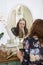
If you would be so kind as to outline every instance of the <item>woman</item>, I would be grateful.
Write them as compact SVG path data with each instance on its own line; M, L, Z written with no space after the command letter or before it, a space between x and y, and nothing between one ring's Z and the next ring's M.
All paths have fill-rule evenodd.
M27 35L28 31L26 27L26 20L23 18L19 20L17 24L16 29L15 27L11 29L12 33L16 36L19 36L21 38Z
M25 39L24 38L23 44L24 50L23 55L21 51L19 51L17 52L17 56L20 60L22 64L23 65L43 65L43 20L39 19L36 19L33 23L31 28L29 36Z

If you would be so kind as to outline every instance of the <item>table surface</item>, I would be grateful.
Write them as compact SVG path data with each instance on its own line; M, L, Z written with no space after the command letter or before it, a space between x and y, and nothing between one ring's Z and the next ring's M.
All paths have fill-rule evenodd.
M10 62L14 61L18 61L20 59L18 59L16 54L10 57L11 58L3 57L4 55L4 53L2 57L0 54L0 63L1 63L5 62L3 63L8 62L12 61ZM0 53L1 55L1 51Z

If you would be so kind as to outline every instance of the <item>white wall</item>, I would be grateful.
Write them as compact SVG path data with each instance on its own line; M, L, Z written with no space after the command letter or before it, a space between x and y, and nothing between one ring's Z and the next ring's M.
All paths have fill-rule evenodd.
M1 13L6 17L4 18L8 18L9 13L11 9L16 7L18 4L22 4L27 6L30 10L32 14L33 18L34 19L39 18L43 18L43 0L0 0L0 13Z

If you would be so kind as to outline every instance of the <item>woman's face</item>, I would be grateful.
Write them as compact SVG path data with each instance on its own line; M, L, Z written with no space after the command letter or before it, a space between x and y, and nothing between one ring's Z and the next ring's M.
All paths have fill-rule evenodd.
M19 30L23 30L25 26L25 21L20 21L19 24Z

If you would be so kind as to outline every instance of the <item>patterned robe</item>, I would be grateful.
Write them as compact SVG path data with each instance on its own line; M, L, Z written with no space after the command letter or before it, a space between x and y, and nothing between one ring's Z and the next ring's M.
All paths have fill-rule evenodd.
M43 61L43 59L42 59L40 59L40 56L43 58L43 49L40 45L40 42L38 38L35 38L31 37L33 38L27 37L28 38L24 39L23 44L23 50L24 48L23 56L23 60L22 65L39 65L43 65L42 63Z

